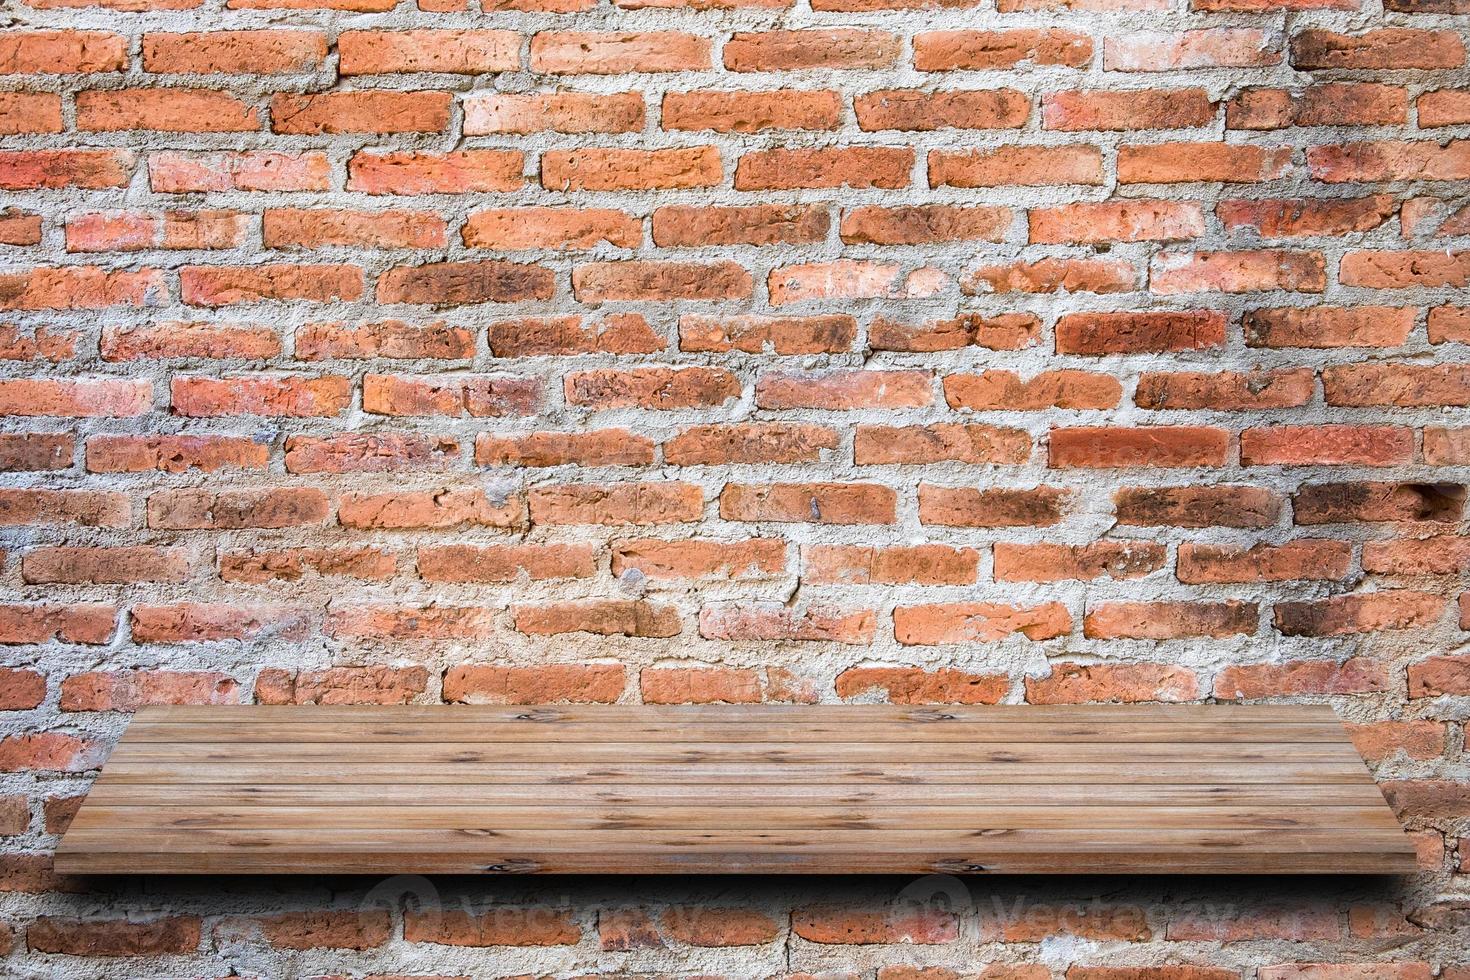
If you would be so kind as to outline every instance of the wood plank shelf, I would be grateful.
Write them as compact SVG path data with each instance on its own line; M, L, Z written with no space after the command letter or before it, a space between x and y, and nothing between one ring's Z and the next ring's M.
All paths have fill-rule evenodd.
M316 707L232 706L146 708L133 719L59 846L54 863L59 873L276 874L515 873L1412 873L1415 852L1330 707L1323 706L1122 705L1041 707L753 706Z

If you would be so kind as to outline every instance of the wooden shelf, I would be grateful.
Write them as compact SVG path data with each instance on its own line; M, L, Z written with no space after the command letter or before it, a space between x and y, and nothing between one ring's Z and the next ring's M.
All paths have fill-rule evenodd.
M60 844L54 866L61 873L1104 873L1408 873L1415 870L1413 849L1330 708L1323 706L1146 706L904 708L887 706L175 707L145 709L133 720Z

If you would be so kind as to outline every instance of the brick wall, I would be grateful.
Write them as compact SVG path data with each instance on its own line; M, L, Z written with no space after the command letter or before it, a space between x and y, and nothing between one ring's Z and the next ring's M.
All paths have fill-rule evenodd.
M1463 482L1470 473L1470 249L1470 98L1463 0L418 0L11 0L0 40L0 467L0 852L0 973L24 977L653 975L858 977L867 980L1423 980L1466 980L1470 808L1463 725L1470 703ZM361 883L76 882L52 876L46 855L132 709L147 703L952 702L1206 701L1323 699L1338 707L1421 847L1423 875L1391 883L982 882L953 913L901 900L902 882L477 883L457 886L441 919L405 914Z

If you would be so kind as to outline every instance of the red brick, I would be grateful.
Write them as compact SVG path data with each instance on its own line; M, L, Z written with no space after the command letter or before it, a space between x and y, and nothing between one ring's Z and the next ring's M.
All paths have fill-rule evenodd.
M890 524L896 520L897 493L889 487L872 484L838 483L782 484L756 485L729 483L720 494L720 517L726 520L760 522L835 524L839 525Z
M665 911L660 918L665 934L677 941L700 947L724 947L762 945L772 942L780 933L781 927L768 913L756 908L710 906L702 905L676 906Z
M646 300L704 300L740 299L749 297L754 287L749 273L740 263L732 261L710 263L627 260L623 261L589 263L575 267L572 277L573 290L578 300L585 303Z
M1340 663L1328 660L1296 660L1278 664L1250 665L1225 667L1215 678L1214 696L1219 699L1252 700L1297 695L1348 695L1383 692L1389 689L1391 683L1383 664L1363 658L1353 658Z
M170 473L181 473L194 469L211 472L227 469L265 469L269 458L269 444L252 438L225 436L151 436L99 435L90 437L86 444L86 467L89 472L99 473L160 471Z
M230 917L217 922L214 927L214 940L223 943L258 937L274 948L292 950L331 949L365 950L380 946L390 938L391 921L387 910L313 910L307 911L278 913L250 918Z
M1120 524L1127 526L1228 527L1261 528L1277 523L1282 510L1283 501L1280 495L1264 488L1244 486L1188 486L1155 488L1126 487L1114 492L1115 513Z
M1400 28L1385 28L1357 34L1345 34L1323 29L1310 29L1296 32L1291 39L1291 65L1298 70L1349 69L1432 69L1461 67L1465 61L1465 47L1459 36L1451 32Z
M1014 129L1025 125L1030 113L1030 99L1012 88L970 91L878 90L854 98L854 109L861 129L869 131L897 130L904 131L929 131L943 129Z
M362 387L362 409L368 413L391 416L425 416L485 418L530 416L537 413L544 396L541 379L512 376L474 375L418 376L369 374L364 376Z
M1214 120L1216 106L1204 88L1113 91L1099 90L1075 90L1046 93L1042 98L1042 121L1044 129L1062 131L1123 131L1192 128L1210 125Z
M1021 293L1089 292L1102 294L1133 291L1136 287L1138 274L1131 261L1057 258L1044 258L1036 260L974 267L961 282L962 291L970 295Z
M1126 145L1119 148L1117 167L1120 184L1216 182L1250 183L1273 180L1285 176L1291 164L1292 148L1220 143L1170 143L1166 144Z
M469 74L474 75L517 70L520 66L520 34L507 30L382 30L345 30L338 35L339 73L343 76L370 74L396 74L422 72Z
M160 212L116 212L84 215L67 220L65 228L68 252L135 251L157 248L177 250L235 248L244 245L251 222L246 215L227 210L173 211Z
M142 546L126 547L68 547L38 547L23 555L21 566L22 580L29 584L126 584L136 582L184 582L189 574L189 555L181 549Z
M761 374L756 386L756 404L763 409L793 409L798 408L836 410L883 408L895 409L925 407L933 402L932 376L926 371L838 370L806 373L768 372Z
M685 368L645 368L623 371L613 370L578 372L566 375L564 379L564 395L568 405L585 405L597 410L633 407L660 410L718 406L740 396L739 380L727 370L713 368L689 367Z
M0 189L9 190L78 188L89 189L119 188L126 186L136 158L131 152L120 150L45 149L0 151Z
M840 230L841 239L847 244L910 245L957 241L1001 241L1012 223L1012 212L1004 208L980 206L920 205L908 207L887 207L871 206L848 209L843 213Z
M666 704L759 703L762 699L760 675L752 669L724 668L646 668L640 672L640 691L644 704ZM745 945L742 943L708 943L704 945Z
M1413 431L1407 428L1388 426L1325 425L1320 426L1281 426L1267 428L1250 428L1240 434L1241 464L1248 466L1283 465L1342 465L1391 466L1408 462L1412 458L1414 446Z
M734 189L743 191L835 188L875 188L900 189L910 187L915 150L907 147L836 147L811 149L775 149L745 153L738 159L734 179Z
M893 610L895 638L903 645L929 645L995 642L1017 634L1034 641L1048 640L1067 635L1072 631L1072 620L1066 606L1058 601L1028 607L982 602L963 602L913 606L899 606Z
M585 320L577 315L502 320L491 322L486 331L488 347L494 357L522 357L604 352L626 354L653 353L667 347L667 339L654 331L640 314L611 314L599 319Z
M263 212L263 238L265 247L283 249L303 248L308 249L335 246L373 248L442 248L448 240L444 219L432 213L400 210L368 211L275 208Z
M1430 465L1459 465L1470 459L1470 429L1463 428L1455 429L1435 427L1424 429L1424 461Z
M530 69L538 73L577 73L606 74L695 71L712 67L710 39L673 31L636 32L609 32L543 31L532 36L530 48Z
M25 31L11 29L0 41L0 62L6 74L63 74L125 71L128 64L127 39L121 35L103 31L63 30L45 31Z
M1026 701L1035 704L1074 704L1098 702L1184 702L1198 699L1201 693L1195 672L1184 667L1166 664L1108 664L1054 663L1048 676L1025 678Z
M795 935L808 942L836 945L866 945L900 943L931 945L955 942L959 937L958 915L950 911L901 907L873 909L835 905L800 906L792 911L791 928Z
M24 472L66 470L72 466L75 449L75 438L67 434L33 433L9 433L0 435L0 472Z
M1307 405L1315 395L1315 376L1309 368L1272 371L1202 373L1196 372L1142 373L1138 378L1135 391L1135 405L1152 410L1191 410L1204 409L1239 411L1293 408Z
M274 264L230 267L186 266L179 270L182 301L190 305L214 307L270 301L323 303L344 300L357 300L363 296L363 272L358 266L346 264L301 265Z
M104 361L164 360L174 358L268 360L281 354L281 341L272 327L261 325L197 322L164 322L133 326L103 326L99 348Z
M35 952L93 957L132 957L188 954L198 950L201 937L201 919L192 915L163 917L143 920L125 919L81 919L44 915L32 921L26 929L27 948Z
M458 666L449 668L444 677L443 696L445 701L478 704L531 704L576 702L609 703L621 697L625 684L625 671L621 665L594 665L552 664L537 667Z
M110 642L114 635L118 610L115 606L95 604L75 605L10 603L0 605L0 644L40 644L55 639L66 643L101 644Z
M1031 243L1101 243L1117 241L1180 241L1202 236L1205 230L1203 216L1198 205L1190 202L1130 200L1114 202L1074 204L1051 208L1032 209L1029 213Z
M845 315L794 317L772 317L756 315L710 316L687 314L679 319L680 349L687 352L726 352L734 350L754 354L771 352L784 355L838 353L851 349L856 336L856 319Z
M1353 251L1345 254L1341 260L1339 278L1344 285L1386 289L1447 286L1461 288L1470 283L1470 251L1457 252L1409 251L1393 252Z
M1429 128L1463 124L1470 120L1470 92L1465 89L1439 89L1421 94L1416 101L1419 128Z
M642 93L632 92L604 95L570 92L525 93L476 93L463 99L465 135L480 135L498 133L527 134L548 131L566 133L603 133L636 132L642 128L645 113Z
M1249 311L1241 319L1247 345L1254 347L1290 347L1320 349L1351 347L1379 348L1400 346L1406 342L1414 327L1417 310L1408 307L1355 306L1351 307L1266 308Z
M1302 525L1347 522L1399 522L1420 521L1457 522L1462 518L1465 501L1457 488L1427 483L1350 482L1303 484L1293 498L1295 522Z
M437 471L456 467L459 461L459 446L453 439L409 433L352 434L323 437L293 436L286 438L284 459L286 471L292 473L317 473L392 472L408 470Z
M1009 146L991 150L951 151L931 150L927 156L928 182L931 188L946 186L973 188L1002 186L1099 185L1105 183L1101 152L1094 146L1072 145L1068 146Z
M1064 314L1058 321L1056 331L1056 353L1099 355L1195 350L1223 346L1225 339L1226 319L1222 314L1205 311L1185 312L1089 313Z
M278 74L310 71L319 68L325 60L328 48L326 35L319 31L301 30L233 30L183 33L150 32L142 36L142 63L146 72L178 74Z
M0 244L19 246L31 246L40 244L42 236L42 220L39 214L29 213L13 208L0 209Z
M996 543L993 547L993 574L997 581L1045 582L1095 579L1128 580L1146 576L1164 567L1167 555L1163 545L1141 541L1098 541L1084 545Z
M434 490L397 492L378 494L345 493L339 501L338 520L345 527L364 529L449 529L463 526L507 528L521 527L525 522L527 505L524 499L509 494L492 495L482 490L470 488L457 489L447 487Z
M854 462L859 465L912 464L935 463L951 460L967 463L1020 464L1030 457L1031 435L1023 430L978 424L935 423L922 426L893 426L859 425L854 435Z
M1402 124L1407 120L1408 99L1404 88L1368 83L1322 83L1299 89L1264 88L1246 88L1230 99L1226 109L1227 129L1268 130L1297 126L1370 126Z
M440 153L409 151L383 153L364 151L354 154L348 164L347 189L372 194L410 195L435 193L454 194L514 191L525 183L523 172L524 161L520 150L473 149Z
M0 710L7 711L26 710L38 707L45 699L47 691L47 684L45 676L35 671L12 668L0 668ZM12 606L6 609L7 615L17 608ZM6 642L14 642L7 637Z
M545 467L571 465L588 466L648 466L654 464L654 441L625 429L601 429L588 432L535 432L521 436L498 436L483 432L476 436L474 456L477 466Z
M0 310L34 311L55 310L99 310L111 307L142 307L158 304L166 291L159 271L154 269L124 270L108 270L93 266L69 266L62 268L40 268L0 274Z
M1187 467L1225 465L1229 456L1229 433L1222 429L1202 426L1151 426L1136 428L1101 427L1053 428L1049 438L1049 465L1053 468L1089 467Z
M1021 29L1005 31L941 31L920 33L914 36L914 67L920 71L991 70L1039 66L1086 67L1093 59L1093 41L1087 35L1059 29Z
M1351 724L1346 727L1355 747L1368 761L1380 761L1393 758L1402 753L1405 758L1415 760L1433 759L1444 754L1446 741L1446 728L1443 722L1409 720L1411 721L1387 721L1368 724ZM1411 693L1412 697L1413 674L1411 666Z
M1232 943L1256 940L1311 941L1328 941L1341 939L1342 929L1340 912L1324 903L1307 901L1283 906L1267 905L1257 908L1206 909L1200 911L1182 910L1171 917L1165 934L1170 941Z
M951 668L942 668L932 671L908 667L854 667L844 671L836 678L836 694L842 699L862 697L870 692L879 691L889 703L914 705L931 704L996 704L1008 694L1011 684L1010 678L1003 674L978 674Z
M654 243L662 247L743 244L761 245L780 244L814 244L825 240L830 221L826 208L774 205L760 205L747 207L662 207L654 210L652 226Z
M1226 67L1246 68L1276 65L1282 61L1281 53L1271 49L1266 33L1259 28L1209 28L1166 33L1141 32L1105 38L1103 65L1109 71L1136 72L1155 72Z
M253 132L260 129L261 117L257 108L224 91L201 89L139 89L91 90L76 93L76 129L84 131L152 130L170 132Z
M700 520L703 510L703 494L699 487L685 483L665 481L645 483L542 485L531 490L529 501L531 518L534 524L584 524L617 526L680 523Z
M970 313L951 319L904 323L880 317L874 319L869 326L869 344L872 349L920 353L944 350L957 350L972 346L996 350L1018 350L1034 345L1040 334L1040 318L1028 313L1002 314L992 316Z
M62 772L83 772L99 768L107 751L103 744L83 739L73 735L54 732L10 734L0 739L0 773L34 770Z
M258 151L205 153L155 152L148 156L149 185L156 193L182 193L216 191L325 191L329 188L331 165L326 153L317 152L294 153Z
M180 415L202 417L245 415L276 417L328 417L338 415L350 402L351 387L348 379L340 376L257 376L221 378L175 376L171 382L171 396L174 412Z
M0 94L0 135L14 135L44 133L60 133L64 129L61 100L58 95L47 93L5 92Z
M512 606L511 613L515 630L528 634L545 636L582 632L605 636L649 637L664 638L677 635L682 631L677 608L636 600L588 600L563 602L534 606Z
M838 449L838 436L834 430L822 426L799 423L747 423L732 425L702 425L685 429L664 444L665 462L675 466L814 462L823 458L824 453Z
M322 632L328 637L358 639L407 641L431 641L484 639L499 631L500 610L477 607L435 605L426 607L408 606L339 606L328 613Z
M1363 548L1363 564L1365 572L1405 576L1432 575L1454 575L1470 568L1470 538L1451 535L1439 535L1421 539L1377 540L1365 542Z
M1470 343L1470 307L1444 305L1432 308L1429 312L1427 328L1429 341L1433 344L1448 343Z
M1164 640L1202 636L1220 638L1236 635L1252 635L1257 631L1259 616L1257 604L1236 600L1221 602L1164 601L1154 602L1105 602L1088 608L1084 624L1084 635L1096 639L1131 639Z
M336 322L305 323L296 329L294 340L294 352L297 360L310 361L338 359L415 359L464 360L473 358L475 350L475 333L467 327L453 325L440 320L418 325L395 320L350 323Z
M1314 178L1327 183L1398 181L1406 180L1459 181L1470 177L1470 140L1451 141L1447 143L1385 140L1309 147L1307 151L1307 163Z
M977 410L1042 410L1050 408L1081 409L1102 409L1115 407L1121 399L1122 387L1116 379L1107 375L1072 369L1058 369L1038 373L1023 381L1014 371L985 371L979 374L953 374L942 379L945 396L950 407Z
M1326 404L1355 407L1395 406L1402 407L1470 406L1470 365L1385 364L1336 365L1322 371Z
M1227 230L1253 229L1266 239L1326 235L1340 235L1371 230L1380 226L1392 217L1397 201L1393 196L1380 194L1359 198L1303 199L1235 198L1223 200L1216 205L1216 213Z
M270 107L272 129L274 133L299 135L358 133L376 134L445 132L449 125L452 96L446 92L414 91L359 90L308 94L278 94L273 97Z
M64 711L134 711L143 706L166 704L229 704L241 701L238 685L229 675L216 672L194 672L155 670L77 673L65 679L61 685L60 708ZM138 642L151 642L157 639L146 631L135 638Z
M257 584L275 581L299 581L310 571L321 576L353 578L367 580L380 580L393 577L395 562L392 555L378 548L348 546L328 548L303 548L228 552L220 554L219 571L222 580Z
M643 235L641 221L628 213L613 209L567 209L538 207L502 209L475 212L468 217L461 232L466 247L511 250L548 248L563 249L593 249L605 242L615 246L633 248L641 244Z
M694 580L701 579L734 580L771 578L782 574L786 564L786 546L783 541L772 539L757 539L732 542L701 540L620 539L612 543L611 573L621 579L634 571L639 576L660 580Z
M555 291L555 277L551 270L539 265L488 260L473 262L445 262L414 266L398 266L387 270L378 277L377 300L381 303L399 303L444 306L518 302L550 299Z
M1278 602L1275 607L1275 625L1280 632L1289 636L1335 636L1426 627L1440 619L1447 604L1444 598L1434 594L1404 590L1389 590L1298 602Z
M255 701L260 704L407 704L424 693L427 683L427 670L421 666L394 668L383 666L336 667L318 671L293 671L271 668L259 672L254 692Z
M1069 496L1068 490L1043 485L1030 489L975 489L960 487L945 487L921 482L919 489L919 516L922 524L956 527L1047 527L1061 522Z
M929 545L877 547L858 545L804 545L802 551L802 582L816 584L879 584L962 585L976 583L978 554L974 549L933 544Z
M202 489L159 491L147 497L147 522L151 529L213 529L280 528L320 524L326 520L329 510L327 498L321 490L305 487L280 487L264 490L227 490L218 492Z
M867 69L888 67L896 63L902 49L899 38L888 32L851 29L813 30L774 31L759 33L736 32L723 46L723 63L726 69L737 72L796 71L812 69Z
M547 544L543 545L447 545L418 548L417 566L420 577L426 581L445 582L516 582L523 576L530 581L589 577L595 573L595 553L590 545Z
M1352 548L1349 542L1311 539L1303 539L1276 545L1259 543L1247 548L1187 543L1179 545L1177 572L1180 581L1193 584L1210 583L1264 582L1303 580L1344 580L1350 572Z
M778 90L774 91L711 91L669 92L663 96L660 122L664 130L685 131L712 130L722 132L754 133L769 130L833 130L839 126L843 100L838 92L829 90Z
M832 261L778 267L768 274L767 287L771 303L776 306L813 300L850 299L908 299L932 296L944 289L946 278L941 271L928 267L920 268L904 276L900 264L860 260L836 260Z
M404 939L411 943L434 943L443 945L469 947L514 946L555 946L574 945L581 939L582 929L573 919L570 911L550 908L521 908L502 906L480 914L454 910L406 913L404 917Z
M127 527L131 522L131 507L127 495L103 491L32 489L0 489L0 525L17 526L46 526Z

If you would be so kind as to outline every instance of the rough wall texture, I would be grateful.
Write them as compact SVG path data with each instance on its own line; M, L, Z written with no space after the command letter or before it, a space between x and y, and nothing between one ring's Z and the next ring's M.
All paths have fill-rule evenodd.
M1470 698L1463 482L1470 474L1469 274L1470 121L1464 0L689 0L10 0L0 41L0 358L3 569L0 573L0 974L29 977L470 975L832 976L890 980L1413 980L1470 977L1470 790L1462 734ZM393 897L425 882L76 882L53 877L46 856L131 709L152 702L1192 701L1326 699L1338 707L1422 847L1423 875L1405 882L982 882L950 911L883 881L437 882L443 913L405 913Z

